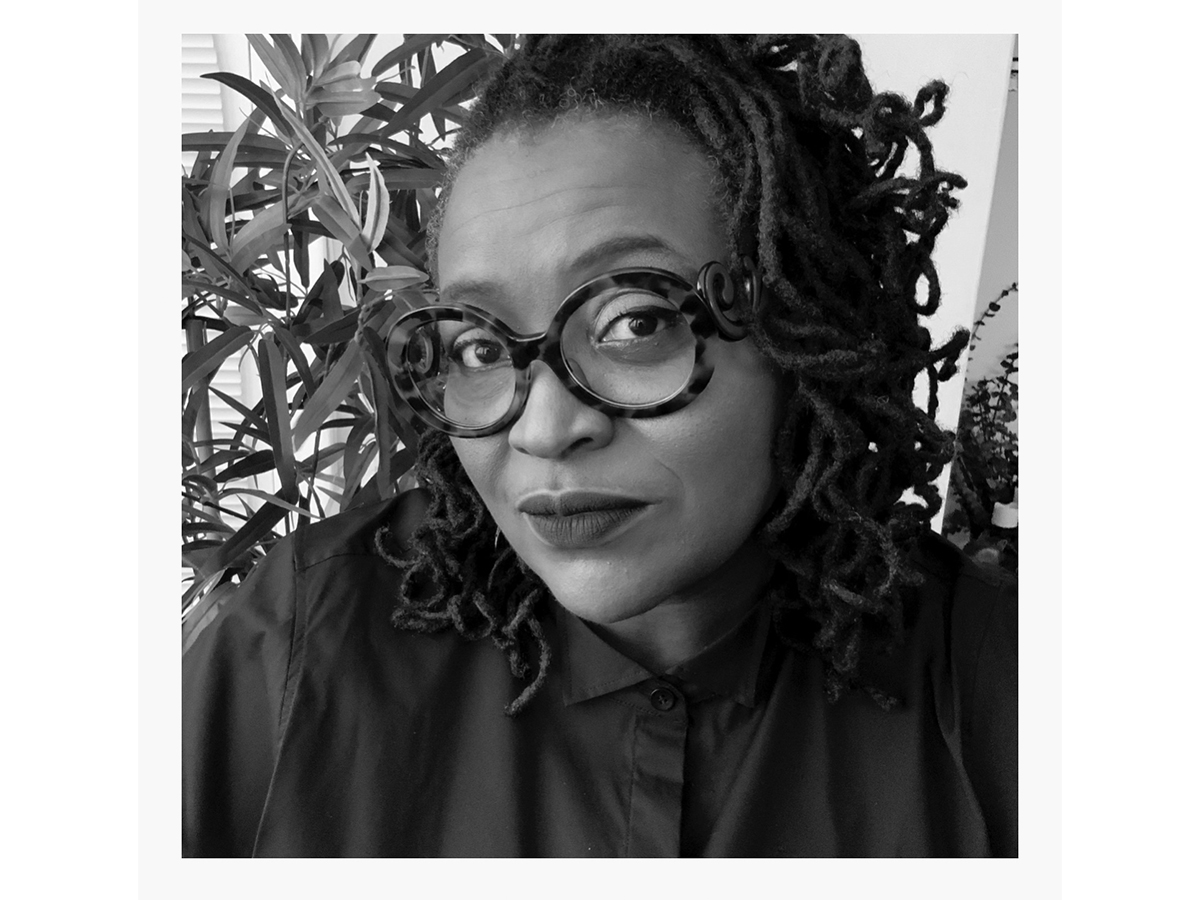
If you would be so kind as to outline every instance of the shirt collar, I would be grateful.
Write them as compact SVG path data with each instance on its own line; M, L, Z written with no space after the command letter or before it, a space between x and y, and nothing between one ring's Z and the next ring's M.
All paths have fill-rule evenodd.
M700 700L716 695L728 696L743 706L753 707L757 700L760 669L771 625L770 611L763 602L749 612L738 625L690 659L662 673L663 679L675 684L691 700ZM656 677L653 673L610 646L577 617L556 603L555 612L563 663L563 704L568 705L620 690Z

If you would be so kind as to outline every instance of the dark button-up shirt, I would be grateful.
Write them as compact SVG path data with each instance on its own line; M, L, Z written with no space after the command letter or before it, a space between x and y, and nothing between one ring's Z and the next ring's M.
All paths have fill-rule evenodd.
M430 636L398 632L389 623L400 573L370 550L374 530L387 521L403 534L414 516L411 497L318 523L281 544L261 563L184 656L184 852L188 855L329 856L809 856L1016 855L1016 608L1012 583L970 564L951 545L931 536L918 555L926 584L910 599L906 643L896 654L869 662L867 680L902 699L891 713L855 693L830 706L823 694L820 662L781 645L762 606L700 655L663 673L651 673L609 646L588 625L555 604L543 619L554 654L547 681L530 706L513 718L502 711L522 687L490 640L468 642L452 631Z

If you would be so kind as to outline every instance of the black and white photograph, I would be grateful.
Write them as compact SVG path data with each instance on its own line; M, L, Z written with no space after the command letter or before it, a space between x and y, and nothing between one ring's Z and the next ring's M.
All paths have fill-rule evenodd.
M1018 397L1016 164L1018 35L183 34L182 222L183 515L182 850L186 857L1015 857L1019 850L1017 737Z
M1199 619L1189 573L1196 493L1189 397L1196 186L1187 174L1189 30L1162 5L1117 11L1076 2L781 4L477 4L338 7L215 0L196 8L147 3L24 9L10 43L7 492L6 715L8 893L22 897L260 898L273 896L708 897L1170 897L1187 890L1196 774L1187 699ZM427 33L448 23L510 31ZM385 15L406 33L363 33Z

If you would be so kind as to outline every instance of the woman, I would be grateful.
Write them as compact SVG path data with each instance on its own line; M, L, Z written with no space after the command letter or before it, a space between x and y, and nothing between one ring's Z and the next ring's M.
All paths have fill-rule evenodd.
M450 177L430 232L439 305L405 317L385 340L399 390L425 423L417 471L422 487L389 503L315 525L271 553L185 658L184 852L208 855L1016 855L1015 602L1009 585L972 565L927 528L940 503L932 482L950 456L950 439L933 424L937 381L949 378L965 334L935 349L919 319L939 303L930 254L963 179L936 169L925 130L942 116L946 87L936 82L908 103L871 91L853 40L813 36L553 36L530 39L488 84L458 140ZM931 380L929 409L917 409L910 398L919 375ZM897 175L910 142L920 155L915 177Z

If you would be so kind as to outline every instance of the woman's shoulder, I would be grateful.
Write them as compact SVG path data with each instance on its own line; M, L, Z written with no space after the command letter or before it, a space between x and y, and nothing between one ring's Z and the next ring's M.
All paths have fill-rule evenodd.
M999 693L1015 704L1017 659L1017 581L1006 570L977 563L946 539L931 532L912 545L909 560L921 577L921 583L906 592L904 599L904 634L891 652L864 658L864 676L882 689L912 697L931 689L943 710L954 710L953 717L970 719L985 693L994 701Z
M961 762L988 826L992 854L1013 857L1017 851L1017 776L1018 642L1017 578L1002 568L978 563L940 536L930 535L917 549L916 563L926 578L919 592L925 609L919 617L924 633L917 641L927 646L939 719L946 735L956 735Z
M388 590L401 573L380 554L376 546L377 535L385 540L385 551L402 557L409 539L422 518L428 503L427 493L418 489L383 501L348 510L309 524L279 540L253 567L244 581L221 601L219 609L202 628L195 629L188 646L213 642L218 634L248 633L265 643L274 634L276 643L290 646L318 606L343 616L360 611L354 599ZM188 652L185 658L200 654Z
M931 532L917 540L911 559L924 580L917 592L917 613L930 624L937 623L949 632L945 636L955 650L969 652L990 634L1005 632L1015 635L1017 608L1017 579L1007 569L974 561L946 538Z
M389 499L345 511L310 524L287 539L294 568L299 571L339 557L379 556L376 541L378 535L385 541L385 549L398 555L403 554L412 534L424 516L429 500L427 492L418 488ZM387 530L380 536L380 529L385 526Z

